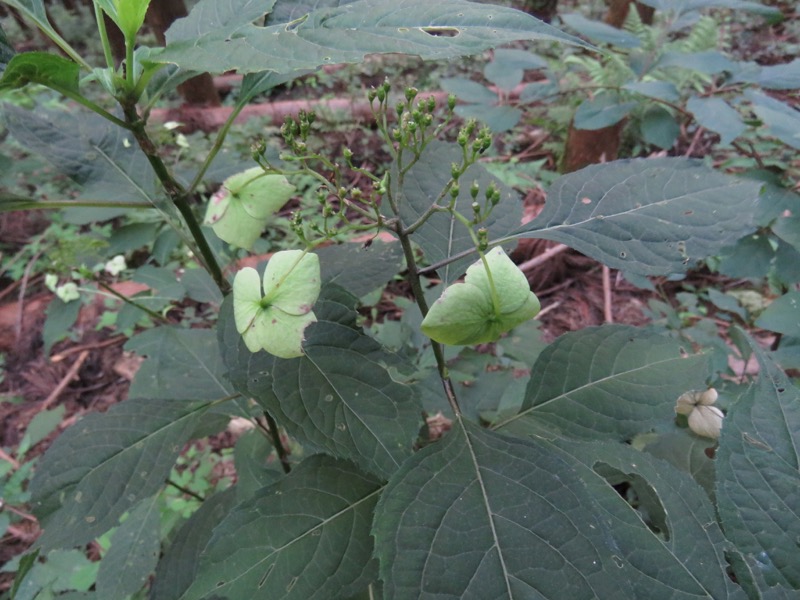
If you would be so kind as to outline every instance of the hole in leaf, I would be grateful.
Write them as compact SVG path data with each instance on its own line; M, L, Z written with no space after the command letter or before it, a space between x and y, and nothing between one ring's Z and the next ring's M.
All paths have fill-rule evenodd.
M636 511L649 530L665 541L669 541L670 537L665 510L654 488L642 477L635 473L625 473L604 462L598 462L593 465L593 470L607 481L610 486Z
M261 588L264 586L275 565L275 563L271 563L268 567L266 571L260 580L257 587Z
M422 27L421 30L429 35L436 37L455 37L460 34L460 30L456 28L452 27Z

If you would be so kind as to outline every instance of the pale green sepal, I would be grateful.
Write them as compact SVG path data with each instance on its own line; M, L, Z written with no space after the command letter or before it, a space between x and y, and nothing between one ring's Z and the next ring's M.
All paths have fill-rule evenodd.
M501 334L534 317L540 311L540 303L529 287L526 277L499 246L484 255L496 289L496 296L492 294L492 286L483 261L479 260L468 268L464 282L455 284L446 289L438 300L432 305L421 326L423 332L435 341L450 345L469 345L496 341ZM498 306L494 305L496 297Z
M210 199L205 218L205 223L211 226L218 237L224 241L236 246L249 249L261 234L272 215L282 207L292 196L295 189L282 175L267 174L259 167L255 167L227 178L219 191Z
M277 252L270 260L264 274L263 287L257 271L248 267L242 269L237 273L233 283L233 306L236 329L242 336L246 346L252 353L262 349L279 358L295 358L303 355L304 332L306 327L317 320L312 309L320 293L321 283L319 260L316 255L297 250Z
M319 295L321 287L320 265L318 255L297 250L277 252L268 262L264 275L264 283L265 301L290 315L304 315L310 312Z

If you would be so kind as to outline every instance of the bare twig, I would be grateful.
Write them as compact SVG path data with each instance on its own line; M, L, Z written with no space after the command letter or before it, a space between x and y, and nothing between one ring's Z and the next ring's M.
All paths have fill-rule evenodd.
M21 465L15 458L8 454L0 447L0 460L4 460L12 465L15 470L19 469Z
M36 262L43 252L43 250L39 250L31 259L26 266L22 277L18 299L18 310L17 319L15 327L16 341L19 342L23 331L24 309L24 300L31 271L36 263Z
M54 403L63 391L77 374L89 354L89 350L83 350L65 375L56 387L45 400L39 410L44 410Z
M124 341L128 338L124 335L120 335L104 340L73 347L54 355L50 359L51 362L56 363L61 361L73 354L81 352L85 350L96 349L114 345Z
M705 127L699 126L694 135L690 144L685 153L685 157L688 158L693 154L700 139L705 131Z
M612 299L610 277L610 268L603 264L602 269L603 301L604 299L604 319L605 323L613 323Z
M568 246L562 244L558 244L550 248L541 254L526 261L518 265L519 269L525 273L548 261L569 248Z

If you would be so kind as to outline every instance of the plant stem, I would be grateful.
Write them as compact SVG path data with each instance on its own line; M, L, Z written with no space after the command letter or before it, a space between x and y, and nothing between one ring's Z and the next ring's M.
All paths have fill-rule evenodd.
M127 130L131 129L130 124L118 118L101 107L83 96L70 90L54 84L48 84L48 87L77 102L112 123Z
M102 45L106 63L109 69L114 70L115 66L114 59L107 33L103 12L98 3L94 2L94 7L96 22Z
M122 106L128 126L151 165L167 194L183 217L195 242L201 254L201 260L224 296L230 292L230 285L226 279L189 204L187 193L170 172L157 152L154 144L146 132L144 123L139 116L133 103L125 102Z
M267 422L269 434L271 435L273 445L277 453L283 469L286 474L291 473L291 465L289 459L289 451L284 445L280 435L277 423L270 413L264 410L264 415Z
M409 237L398 224L397 233L403 249L408 269L408 280L411 286L413 294L424 319L429 310L421 282L413 248ZM431 340L432 347L440 378L449 404L457 417L461 415L461 411L457 399L448 371L442 347L438 342Z
M190 489L175 482L170 479L168 479L166 483L170 485L179 491L196 499L201 502L205 502L205 498Z

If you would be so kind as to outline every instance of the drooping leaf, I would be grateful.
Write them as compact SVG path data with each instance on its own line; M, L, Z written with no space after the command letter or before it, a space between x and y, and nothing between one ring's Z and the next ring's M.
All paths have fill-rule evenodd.
M548 62L532 52L514 49L498 48L493 52L493 60L484 67L484 77L490 82L504 90L511 91L522 82L525 69L548 69Z
M129 395L168 400L188 397L200 400L211 400L231 395L233 391L225 376L225 369L219 352L215 333L211 330L178 328L163 326L147 330L130 339L124 348L148 358L142 364L131 385Z
M620 325L608 325L584 329L563 335L541 353L532 370L524 401L519 414L495 425L502 432L524 433L531 427L546 426L564 435L577 438L625 441L652 429L672 427L675 402L682 393L704 387L708 369L708 358L660 332Z
M614 125L623 119L637 106L638 102L623 102L614 94L603 94L589 100L585 100L576 111L574 119L574 128L582 130L597 130Z
M755 90L750 89L745 91L745 96L753 105L753 109L757 115L767 127L769 133L792 148L800 149L800 111L785 103L779 101Z
M708 129L720 134L720 140L722 144L729 144L745 131L746 127L738 112L720 98L708 98L690 97L687 103L687 108L693 115L699 124Z
M791 291L773 301L760 315L755 324L759 327L794 337L800 337L800 292L795 291Z
M451 164L460 162L463 152L458 145L432 141L424 150L419 161L408 170L401 184L396 176L392 176L393 192L398 201L400 216L406 226L412 225L444 192L446 197L438 201L443 205L451 199L444 189L450 180ZM522 205L516 192L492 176L479 164L473 164L461 177L460 193L456 200L456 209L469 220L473 220L472 201L469 188L473 182L477 182L480 189L478 198L482 200L484 192L491 185L495 185L500 193L502 210L496 210L480 225L486 228L490 239L506 235L517 227L521 220ZM433 214L414 234L414 240L422 250L430 264L449 259L455 255L474 249L474 242L465 227L446 213L440 212ZM449 263L437 271L446 284L456 280L475 259L471 255L466 258ZM398 172L395 165L392 172Z
M39 464L30 487L33 509L45 531L36 544L44 549L75 546L86 543L116 525L120 516L141 500L155 494L164 483L183 445L197 425L199 418L210 403L193 401L140 399L131 399L111 407L106 413L90 414L62 434L49 449Z
M423 0L363 0L315 10L291 23L259 27L251 23L256 4L253 0L232 0L225 3L226 13L232 17L213 27L199 25L213 1L200 3L200 12L192 14L168 32L168 47L153 60L176 63L183 68L214 73L235 70L245 73L269 70L281 73L314 68L328 64L361 62L365 55L377 53L401 53L418 55L425 59L440 59L476 53L515 40L551 40L582 45L579 40L524 13L512 9L458 0L444 0L434 3ZM234 15L238 9L242 16Z
M17 141L27 149L44 157L60 171L82 186L81 200L100 200L110 202L146 201L172 214L176 213L162 199L157 189L152 168L130 133L93 114L38 111L35 113L6 104L3 108L6 124ZM85 218L81 222L89 222L124 214L128 209L103 209L84 209Z
M645 446L644 451L671 464L678 469L689 474L706 492L713 500L714 494L715 477L714 460L706 453L709 448L713 448L717 443L713 440L690 434L687 430L678 430L659 435L656 439Z
M326 286L315 306L318 322L307 328L303 357L287 360L279 359L264 352L250 353L235 328L230 300L223 302L220 314L219 336L224 358L233 385L242 393L257 400L286 430L306 447L356 462L363 470L384 476L391 475L411 452L411 447L420 427L420 410L413 388L392 380L387 369L398 358L383 351L380 346L357 327L354 307L356 300L337 286Z
M667 81L638 81L623 85L623 89L629 90L648 97L675 102L680 99L680 94L675 84Z
M9 62L14 56L16 53L14 49L9 42L1 25L0 26L0 75L3 74Z
M458 419L445 439L418 452L392 477L378 504L373 532L386 598L543 598L621 598L738 597L725 571L724 538L715 523L713 508L702 490L689 477L656 460L622 445L551 441L542 435L526 440L510 438ZM652 531L606 480L608 472L635 479L661 509L656 515L660 531Z
M49 354L53 344L69 336L70 330L77 320L82 304L80 301L63 302L60 298L54 297L48 305L46 312L46 318L42 333L45 354Z
M238 501L240 502L251 499L257 490L276 483L283 475L271 444L262 431L252 430L239 437L234 450L234 461L237 477L235 489Z
M171 542L158 564L155 578L151 590L151 600L179 600L194 581L198 572L201 552L211 538L214 529L230 512L237 503L237 496L235 487L207 497L198 510L185 522Z
M458 115L467 119L474 118L481 124L489 128L495 133L500 133L511 129L521 120L523 113L519 108L512 106L505 105L497 106L490 106L474 104L456 106L455 111Z
M781 584L800 591L800 560L798 556L798 541L800 537L800 391L757 345L751 341L751 346L760 366L759 381L730 408L724 422L716 459L717 471L716 492L720 517L727 536L741 552L753 560L769 585Z
M662 106L655 105L648 108L643 115L640 126L643 140L648 143L653 144L663 149L671 149L680 133L680 128L674 116Z
M767 66L763 66L752 63L755 68L752 70L752 74L747 70L743 73L737 74L736 81L745 81L758 84L762 89L781 90L791 90L800 88L800 59L795 59L787 63Z
M685 271L703 258L712 255L754 229L753 218L761 185L757 182L732 177L709 169L694 161L677 158L623 160L592 166L561 177L550 188L546 204L541 214L512 237L543 238L561 242L614 268L638 275L658 275Z
M399 242L387 243L376 241L367 247L356 244L341 244L322 247L316 252L320 259L322 283L332 283L340 286L356 297L362 297L387 283L402 270L404 262L403 252Z
M477 82L464 78L446 78L441 80L441 88L451 94L455 95L457 99L466 102L485 105L491 105L499 101L497 94L485 86Z
M133 508L125 521L114 533L111 539L111 546L101 561L97 575L96 590L102 598L125 598L142 589L154 571L160 554L159 514L160 498L156 495L142 501Z
M0 90L7 88L20 88L32 83L40 84L59 91L79 93L78 84L79 68L78 64L64 57L44 52L26 52L13 56L3 72L0 81Z
M181 277L180 282L185 289L188 297L197 302L219 305L223 299L222 294L214 281L207 271L201 268L187 269Z
M188 16L177 20L170 26L165 35L168 45L177 42L194 40L224 31L226 35L232 35L238 32L241 27L251 24L258 19L263 17L272 10L276 0L201 0L193 8Z
M559 17L567 26L595 43L607 43L622 48L636 48L640 46L641 42L637 36L622 29L614 27L603 22L590 20L577 13L570 13L566 14L560 14Z
M732 72L737 70L736 64L728 57L718 51L707 51L691 53L674 51L675 52L667 51L660 56L655 65L655 68L670 67L678 67L698 71L704 74L712 75L727 71Z
M235 507L217 526L201 557L197 578L181 600L199 600L216 594L232 598L277 598L304 600L322 600L353 595L375 578L377 566L372 558L372 541L370 534L372 515L381 487L379 481L361 472L350 463L319 455L305 460L285 478L260 492L256 497Z
M501 334L533 318L540 310L539 300L530 290L530 286L524 274L511 260L502 248L494 248L485 254L485 261L480 259L467 269L464 283L456 283L448 287L430 308L421 325L421 330L433 340L450 345L470 345L497 341Z

